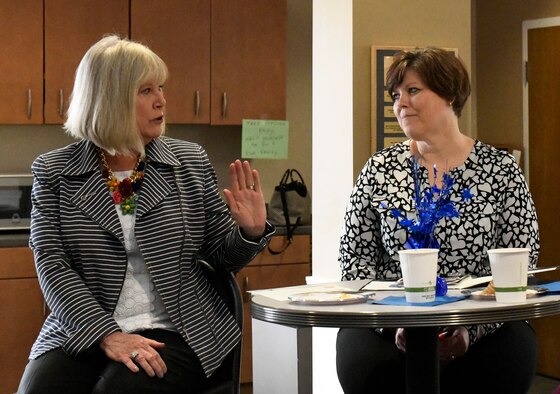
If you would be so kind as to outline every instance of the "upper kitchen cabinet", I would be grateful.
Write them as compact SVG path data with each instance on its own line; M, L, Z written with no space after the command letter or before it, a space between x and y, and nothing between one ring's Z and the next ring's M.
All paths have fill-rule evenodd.
M88 48L106 34L114 33L146 44L162 57L168 66L170 74L165 86L168 123L189 124L240 125L243 119L286 119L286 30L287 0L167 0L161 3L150 0L90 0L86 1L64 0L0 0L0 31L5 38L0 47L5 55L0 58L0 98L4 98L0 113L0 124L62 124L65 120L77 66Z
M211 3L207 0L168 0L164 2L155 2L151 0L133 0L131 4L131 15L130 26L131 38L147 45L159 55L167 64L169 71L169 77L165 84L164 90L167 103L167 109L166 120L169 123L210 124L210 58L211 42L210 21Z
M241 124L242 119L286 119L286 29L287 7L286 0L212 0L212 20L211 25L212 35L211 70L211 124L218 125Z
M170 75L164 89L167 102L167 123L199 123L217 125L240 125L243 118L260 119L286 119L286 0L171 0L161 3L145 0L133 0L131 4L131 38L145 43L163 58L169 68Z
M17 1L0 1L0 34L2 38L0 62L0 100L2 104L0 108L0 122L6 124L42 124L43 117L43 0L19 0Z
M92 0L86 1L64 0L44 0L45 23L44 41L45 53L44 61L45 69L45 87L44 124L59 124L64 122L70 94L72 90L76 68L87 49L106 34L115 33L122 37L128 37L129 21L129 0ZM12 2L19 6L20 1ZM39 37L37 43L43 42Z

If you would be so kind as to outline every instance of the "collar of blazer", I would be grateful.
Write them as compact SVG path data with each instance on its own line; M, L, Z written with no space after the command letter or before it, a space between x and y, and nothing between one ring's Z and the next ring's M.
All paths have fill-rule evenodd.
M99 157L97 151L97 147L91 142L84 139L69 146L68 148L73 150L68 159L66 166L62 170L61 175L76 176L82 175L99 170ZM180 162L167 144L167 137L160 137L151 141L146 147L146 154L147 160L164 164L171 166L179 166Z
M120 224L116 215L110 215L106 218L102 217L107 210L100 207L110 208L114 205L107 191L106 185L102 175L96 146L91 142L83 140L76 143L66 148L71 150L70 154L66 155L67 161L61 172L62 178L77 177L82 178L82 182L76 182L64 183L72 189L68 191L72 194L71 199L77 207L86 213L96 221L101 223L113 233L120 234ZM146 148L146 155L149 162L154 163L160 162L165 165L158 170L152 164L151 171L148 167L149 176L144 180L141 193L145 195L138 207L136 214L139 218L149 211L170 193L174 187L171 168L181 164L167 143L166 138L160 137L149 144ZM103 222L108 219L110 223Z

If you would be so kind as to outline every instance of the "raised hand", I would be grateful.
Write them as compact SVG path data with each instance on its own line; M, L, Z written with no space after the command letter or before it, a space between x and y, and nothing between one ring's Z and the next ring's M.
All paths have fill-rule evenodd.
M251 238L258 238L262 236L265 228L266 214L266 209L264 199L261 188L258 170L252 169L248 161L241 162L237 160L229 165L230 184L230 189L224 189L224 193L232 216L235 221L243 231L245 235Z

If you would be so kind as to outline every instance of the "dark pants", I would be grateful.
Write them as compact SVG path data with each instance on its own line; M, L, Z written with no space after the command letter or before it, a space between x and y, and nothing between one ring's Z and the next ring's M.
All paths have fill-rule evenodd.
M76 357L71 357L61 349L54 349L29 362L25 369L17 394L107 394L182 393L206 393L205 389L215 380L221 378L225 372L221 370L232 363L228 360L232 355L228 355L221 366L210 378L206 378L199 361L195 354L178 333L162 330L150 330L138 334L165 343L165 348L158 350L167 366L167 372L163 378L149 377L141 367L138 373L131 372L124 364L109 359L101 349L97 347Z
M509 322L492 334L483 338L471 347L465 355L451 362L440 364L440 392L444 394L475 393L479 394L492 393L524 394L528 392L536 372L537 342L536 336L530 325L524 322ZM386 330L383 336L372 329L341 329L338 334L336 347L337 353L336 361L339 381L346 394L376 393L402 393L406 392L405 381L405 357L396 347L394 337L395 330Z

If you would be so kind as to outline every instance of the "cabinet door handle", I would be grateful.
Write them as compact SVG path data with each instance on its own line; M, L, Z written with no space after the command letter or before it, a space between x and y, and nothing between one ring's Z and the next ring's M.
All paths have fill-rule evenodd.
M31 119L32 113L32 90L30 89L28 89L27 96L28 96L27 111L27 118L30 119Z
M199 116L200 112L200 103L201 105L200 96L200 91L198 90L196 90L195 96L195 100L196 104L195 105L195 116Z
M59 103L59 113L60 117L63 117L64 115L64 93L63 89L60 89L59 94L59 98L60 102Z
M223 92L222 103L222 116L223 118L227 117L227 93L225 92Z
M248 276L245 276L243 283L243 302L249 302L250 299L248 291L249 287L249 280Z

